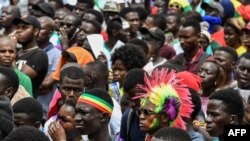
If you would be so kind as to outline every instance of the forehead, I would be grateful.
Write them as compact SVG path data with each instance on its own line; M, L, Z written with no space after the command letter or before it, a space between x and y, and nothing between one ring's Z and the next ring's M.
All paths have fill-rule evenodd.
M151 101L150 102L148 98L144 98L146 99L142 99L141 102L141 108L151 110L149 111L154 111L156 107Z
M222 50L218 50L216 51L215 51L214 55L215 59L218 58L225 58L230 59L228 58L232 59L231 53L230 55L228 52Z
M195 35L195 30L192 26L189 26L185 27L181 27L180 30L179 34L182 35Z
M69 105L63 105L60 109L58 113L60 115L67 115L65 116L70 115L75 113L75 108Z
M177 20L176 16L170 15L166 17L167 22L176 22L176 18Z
M15 49L16 45L15 44L12 40L8 39L6 39L2 38L2 40L0 37L0 49L4 47L8 47L9 49L12 48L10 49Z
M209 110L213 110L224 111L225 105L224 107L225 103L224 105L223 101L215 99L209 99L207 108L208 112Z
M243 57L239 59L238 66L244 66L250 68L250 59L248 59Z
M211 62L204 62L201 67L211 69L217 68L216 67L215 63Z
M127 19L138 18L139 18L139 16L137 12L132 11L130 12L129 12L125 15Z
M76 22L76 17L72 15L67 15L64 17L64 21L67 22L67 21L70 22Z
M96 112L99 111L99 110L92 106L86 103L83 103L77 102L76 107L77 110L81 109L82 110L95 112L94 111Z
M62 85L66 85L75 84L79 84L83 83L83 79L81 78L76 79L72 79L67 76L64 76L62 81L61 84Z

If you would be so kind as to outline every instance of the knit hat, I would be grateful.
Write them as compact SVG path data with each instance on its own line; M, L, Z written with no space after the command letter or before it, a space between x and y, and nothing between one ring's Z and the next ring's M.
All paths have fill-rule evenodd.
M204 21L200 23L201 29L201 34L205 36L206 36L206 37L208 40L210 44L212 41L211 35L208 30L209 26L209 24L205 21Z
M9 98L5 96L0 96L0 131L4 133L4 135L8 135L13 129L14 128L13 117L13 113Z

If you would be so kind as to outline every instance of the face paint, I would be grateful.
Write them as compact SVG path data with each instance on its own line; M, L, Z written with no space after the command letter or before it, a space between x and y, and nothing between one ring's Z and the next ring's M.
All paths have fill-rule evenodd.
M160 122L158 118L154 118L152 122L149 127L152 129L157 128L159 126L159 122Z

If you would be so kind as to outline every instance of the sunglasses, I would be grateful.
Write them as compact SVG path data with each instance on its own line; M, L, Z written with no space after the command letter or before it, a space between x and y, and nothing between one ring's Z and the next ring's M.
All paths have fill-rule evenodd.
M67 28L69 28L73 26L74 25L70 23L60 22L60 26L63 27L66 25Z
M137 116L140 116L142 113L144 116L148 116L153 114L154 115L159 114L154 112L155 111L151 111L148 109L139 108L135 110Z
M178 4L170 4L169 6L170 8L174 8L174 7L178 9L180 9L180 5Z

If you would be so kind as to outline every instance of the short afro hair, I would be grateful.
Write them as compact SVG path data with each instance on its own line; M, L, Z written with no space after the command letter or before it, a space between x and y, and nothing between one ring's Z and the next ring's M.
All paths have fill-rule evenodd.
M231 47L221 47L219 48L214 52L219 51L223 51L229 54L230 56L231 54L231 56L233 60L233 61L237 62L238 58L238 57L237 53L235 49Z
M201 33L201 27L199 23L200 22L198 22L195 20L189 20L185 21L182 25L182 27L192 27L197 35Z
M42 132L40 130L30 126L28 127L29 126L25 126L18 128L9 134L4 140L5 141L49 141L49 138Z
M69 66L67 67L62 69L60 73L60 79L59 83L63 83L62 82L65 76L66 77L67 77L71 79L83 79L84 81L85 75L83 69L79 67L75 66Z
M173 127L166 127L159 129L153 136L153 138L156 138L162 141L192 141L192 140L188 133L182 129Z
M85 14L88 13L95 15L96 19L97 22L101 24L103 23L103 16L99 11L91 9L88 9L85 13Z
M244 54L240 56L237 62L237 66L238 65L240 60L243 58L248 59L246 60L250 60L250 53L244 53Z
M86 4L90 7L88 8L93 8L95 4L94 1L95 0L77 0L77 3L81 3Z
M125 18L128 13L133 12L137 13L139 17L139 14L134 8L130 7L125 7L127 8L123 8L120 12L119 14L122 18L127 19Z
M232 88L225 88L227 89L220 90L213 93L211 95L209 98L209 100L218 100L222 101L224 107L224 111L227 113L235 115L239 116L238 117L238 121L240 124L242 120L244 115L244 105L243 100L238 91Z
M146 20L147 17L150 13L148 10L142 7L135 7L135 12L136 10L139 15L139 19L143 21Z
M168 61L157 67L155 67L159 69L159 70L163 68L167 68L169 70L175 70L177 72L185 71L185 68L180 61L176 60L168 60Z
M97 34L100 34L102 29L101 24L98 22L94 20L89 20L85 19L82 21L90 24L91 24L95 27L95 31L93 31Z
M113 30L119 31L118 30L122 29L122 23L120 19L121 18L115 18L111 20L107 23L107 27L106 31L109 37L110 36L115 36L113 34Z
M148 50L149 50L148 46L145 41L138 39L132 39L128 41L129 44L133 44L138 46L139 47L143 50L145 54L148 54Z
M154 26L155 26L164 31L165 31L166 27L166 21L167 23L165 16L161 15L151 15L148 17L152 17Z
M129 70L127 74L124 79L123 83L123 87L125 92L133 89L139 84L143 85L145 84L144 77L146 73L144 70L137 68Z
M19 87L19 80L18 76L15 72L15 71L10 68L6 67L0 66L0 79L2 82L2 86L0 86L5 88L3 89L6 89L10 87L14 88L13 89L13 94L12 96L16 93Z
M145 66L147 62L146 55L141 49L134 45L128 44L127 44L115 50L111 57L112 65L114 64L116 60L120 59L128 71L134 68L141 68Z
M14 114L18 113L22 113L27 114L32 122L36 122L37 121L42 122L43 114L43 110L42 106L36 99L29 97L25 98L24 98L16 102L13 106L13 112Z

